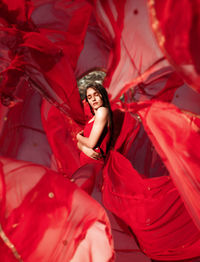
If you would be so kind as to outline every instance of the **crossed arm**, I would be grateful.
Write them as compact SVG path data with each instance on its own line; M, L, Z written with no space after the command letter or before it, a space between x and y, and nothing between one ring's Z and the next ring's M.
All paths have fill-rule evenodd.
M101 155L93 150L95 148L102 133L106 124L108 123L108 109L104 107L100 107L97 111L95 115L95 118L93 126L89 137L84 137L83 135L83 131L79 132L77 135L77 139L78 143L77 144L78 148L88 156L92 158L97 159L101 158Z
M99 153L98 153L93 149L86 146L85 146L79 142L78 141L77 145L80 150L86 155L89 157L94 159L97 160L102 158L102 155Z

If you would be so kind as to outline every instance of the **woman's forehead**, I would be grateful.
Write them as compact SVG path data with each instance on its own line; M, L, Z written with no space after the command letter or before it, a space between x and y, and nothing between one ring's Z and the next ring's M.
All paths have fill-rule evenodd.
M86 93L88 94L86 95L92 94L98 92L99 94L99 91L94 87L90 87L88 88Z

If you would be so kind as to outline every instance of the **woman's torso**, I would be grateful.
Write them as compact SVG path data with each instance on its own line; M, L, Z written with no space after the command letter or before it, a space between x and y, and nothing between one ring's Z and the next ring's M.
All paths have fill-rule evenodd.
M101 153L103 157L99 160L96 160L89 157L82 152L81 151L80 157L80 161L81 165L83 165L89 163L98 163L102 162L103 164L106 155L109 144L110 138L110 129L107 124L104 128L104 129L94 150L99 153ZM94 123L94 120L90 120L86 125L84 129L84 135L85 137L89 137L90 134Z

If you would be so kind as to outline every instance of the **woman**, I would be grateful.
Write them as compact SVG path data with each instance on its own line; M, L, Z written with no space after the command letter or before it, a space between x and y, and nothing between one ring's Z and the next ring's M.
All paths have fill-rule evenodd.
M86 101L88 102L91 112L93 116L86 125L84 129L77 134L77 139L78 143L77 144L78 148L82 151L80 155L80 159L81 165L92 163L97 160L102 164L110 145L110 141L112 129L112 113L107 93L104 87L98 83L94 83L86 87L85 94Z

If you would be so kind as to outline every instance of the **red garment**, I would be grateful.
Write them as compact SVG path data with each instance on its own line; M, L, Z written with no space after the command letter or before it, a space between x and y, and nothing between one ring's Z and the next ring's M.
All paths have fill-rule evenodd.
M96 175L95 164L88 164L81 168L73 134L84 124L83 110L76 85L75 72L78 77L83 73L94 68L102 67L108 71L105 83L111 97L116 103L121 111L118 115L114 132L115 150L110 152L105 169L104 203L131 227L145 253L150 257L161 260L177 260L199 256L199 224L200 219L199 208L199 121L197 116L189 116L169 104L155 103L163 100L175 103L181 108L199 113L199 94L184 91L189 87L182 86L182 81L170 65L171 63L179 74L190 83L195 90L199 91L199 1L183 0L181 4L174 1L150 1L156 5L149 13L157 16L157 21L149 21L147 1L117 0L76 1L44 0L23 1L2 0L0 6L0 73L1 98L4 105L10 105L7 115L5 108L1 107L1 129L0 150L2 155L41 163L50 167L52 154L56 162L57 171L73 179L78 178L74 181L89 192L93 185L93 179ZM45 198L41 189L41 200L32 195L32 187L27 194L33 197L33 206L36 211L28 209L31 201L21 203L9 220L21 219L21 211L26 210L29 214L27 219L22 221L23 228L13 229L11 221L6 227L9 237L16 232L20 240L35 232L31 225L33 221L41 234L57 225L45 223L46 213L37 209ZM38 112L41 102L30 87L37 91L61 111L43 109L44 133ZM71 184L62 183L46 176L46 167L44 173L44 195L50 180L56 190L69 188L69 196L74 196L70 192ZM159 22L166 42L157 42L150 27L158 29ZM13 180L12 190L20 190L30 184L28 179L21 184ZM67 197L67 193L62 191L56 205L63 205ZM31 242L30 249L26 249L29 256L34 256L36 240ZM49 203L49 198L46 205L51 215L56 210ZM140 114L145 131L143 132L136 114ZM117 99L128 90L123 104ZM168 53L161 51L158 45L163 44ZM32 219L35 216L41 219L41 225ZM64 224L58 213L58 226ZM9 251L6 247L3 256L9 256ZM0 192L4 199L9 191ZM80 223L77 230L85 232ZM49 255L46 250L41 252L44 257ZM46 143L45 131L51 147ZM156 35L161 36L160 31L156 29ZM27 175L22 169L22 178ZM23 249L23 245L21 240L18 245ZM6 210L2 209L2 218ZM154 99L154 103L146 102ZM127 109L130 113L123 114ZM137 103L132 101L145 101Z
M77 141L76 138L76 134L81 131L83 127L75 122L72 117L67 116L58 110L57 108L46 101L43 101L41 113L43 126L45 130L47 138L53 152L52 156L55 159L56 165L55 169L62 173L65 177L71 178L72 174L80 167L79 151L76 145Z
M110 129L106 125L95 150L96 152L101 153L103 157L101 159L97 160L91 158L86 155L81 151L80 154L80 163L81 167L72 175L72 178L77 185L82 189L91 194L96 186L97 187L101 190L102 184L102 170L104 165L104 161L107 153L107 148L109 144L110 138ZM91 131L94 123L94 121L90 122L90 120L86 125L84 129L84 135L85 137L89 137Z
M82 0L78 0L73 3L71 1L43 0L45 1L34 0L28 4L23 0L18 0L15 5L10 1L2 1L0 8L1 19L0 24L1 31L0 46L4 54L0 56L1 65L1 73L3 80L0 84L0 90L2 95L2 100L5 104L16 99L15 93L18 91L17 85L22 77L28 80L30 86L39 91L45 98L58 107L67 114L73 117L74 121L84 124L83 111L73 70L76 65L79 54L83 47L83 41L91 13L91 5L86 1ZM45 16L45 20L41 19Z
M157 260L180 260L198 257L200 256L200 232L195 224L199 225L199 188L198 184L199 164L199 136L195 131L197 127L193 121L194 117L186 116L173 106L166 103L156 102L143 104L137 111L142 117L142 122L146 131L163 161L157 161L154 154L155 149L151 144L149 152L147 143L140 158L145 158L143 165L143 173L140 173L133 167L138 166L138 171L142 170L138 165L132 166L131 162L126 158L134 145L134 143L129 147L125 147L121 151L121 145L124 145L124 140L119 137L114 150L110 151L109 157L104 170L103 201L106 207L128 224L137 238L140 246L147 256ZM136 141L140 141L138 124L133 122L132 128L136 127L132 134ZM154 168L158 172L155 178L148 177L150 173L145 170L145 164L149 170ZM122 134L131 128L130 122L125 119L122 128ZM155 160L157 163L158 167L164 164L168 168L170 177L162 167L156 169ZM140 161L137 156L140 152L139 148L134 152L136 160ZM143 137L140 143L140 148L146 142ZM182 126L185 126L185 131L181 133ZM187 156L185 152L190 153ZM133 163L133 156L131 155Z
M200 168L199 164L200 154L198 149L200 145L200 137L198 131L200 127L199 117L189 113L182 112L173 105L160 102L154 102L147 107L139 111L143 120L145 130L152 141L157 151L160 155L165 165L168 169L175 185L184 201L189 212L196 225L200 230L200 209L199 205L200 197L199 190L200 172Z
M104 129L99 141L97 145L96 146L95 151L102 154L102 159L96 160L89 157L82 152L80 154L80 159L81 165L87 164L90 163L98 164L100 163L103 165L105 157L106 157L108 145L109 145L110 137L110 128L106 126ZM84 135L85 137L89 137L90 134L94 123L94 119L93 121L90 120L85 126L84 131Z
M200 86L199 82L200 76L200 58L199 54L200 38L200 1L196 0L192 1L188 0L181 1L181 3L172 0L162 1L157 0L153 1L149 1L149 11L151 18L152 28L155 35L158 43L161 49L168 60L172 64L182 77L189 85L191 87L198 92L200 92Z
M0 260L3 262L19 261L35 262L36 261L51 262L67 261L80 262L80 257L84 257L84 261L106 261L104 262L113 261L112 240L109 222L105 212L101 206L93 199L75 185L61 175L50 170L42 166L26 162L10 160L5 158L0 159L1 167L0 193L1 198L0 229ZM8 238L7 241L3 234ZM97 241L101 240L101 244Z

